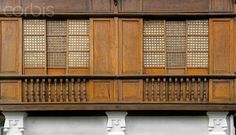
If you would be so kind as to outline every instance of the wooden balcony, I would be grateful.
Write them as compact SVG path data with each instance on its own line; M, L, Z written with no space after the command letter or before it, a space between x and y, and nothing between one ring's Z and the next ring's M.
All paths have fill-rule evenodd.
M20 76L1 75L1 110L61 110L65 109L72 110L103 110L101 109L110 110L177 110L181 108L181 110L210 110L212 109L235 110L235 89L236 75L122 75L118 76L106 75L63 75L49 76L51 75L40 76L18 75Z

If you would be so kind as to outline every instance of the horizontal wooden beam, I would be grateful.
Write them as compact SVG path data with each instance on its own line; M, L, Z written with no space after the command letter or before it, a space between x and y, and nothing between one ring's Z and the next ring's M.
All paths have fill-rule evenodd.
M236 111L236 105L226 104L20 104L22 105L16 104L9 104L7 105L0 105L0 110L3 111L39 111L37 110L44 111L65 111L88 110L94 110L92 111L99 110L125 110L129 111L136 110L165 110L174 111L178 110L187 111Z

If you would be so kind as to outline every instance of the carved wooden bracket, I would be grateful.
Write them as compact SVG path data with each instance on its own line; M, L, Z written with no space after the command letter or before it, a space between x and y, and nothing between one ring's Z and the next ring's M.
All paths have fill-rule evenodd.
M118 6L118 0L114 0L114 5L117 6Z

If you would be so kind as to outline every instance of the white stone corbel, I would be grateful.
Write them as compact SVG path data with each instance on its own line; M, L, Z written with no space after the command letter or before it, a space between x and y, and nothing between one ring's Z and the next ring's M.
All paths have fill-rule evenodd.
M127 112L122 112L116 111L118 112L113 111L111 112L106 112L108 118L107 129L108 134L106 135L125 135L126 125L125 119L127 114Z
M4 131L5 135L23 135L24 131L24 118L28 115L24 112L3 112L3 113L5 117Z
M209 120L208 131L209 131L208 135L228 135L229 126L227 120L228 120L227 118L228 112L207 112L207 113Z

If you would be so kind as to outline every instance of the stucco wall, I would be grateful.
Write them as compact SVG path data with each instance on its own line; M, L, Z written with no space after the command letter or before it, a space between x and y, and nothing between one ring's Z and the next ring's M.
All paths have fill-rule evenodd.
M164 116L160 117L156 116L126 116L126 122L127 126L126 135L191 135L207 135L208 121L207 116L185 116L187 117L181 116ZM25 121L25 135L106 135L106 126L107 120L106 116L100 116L96 117L96 116L91 117L85 116L87 117L27 117Z

